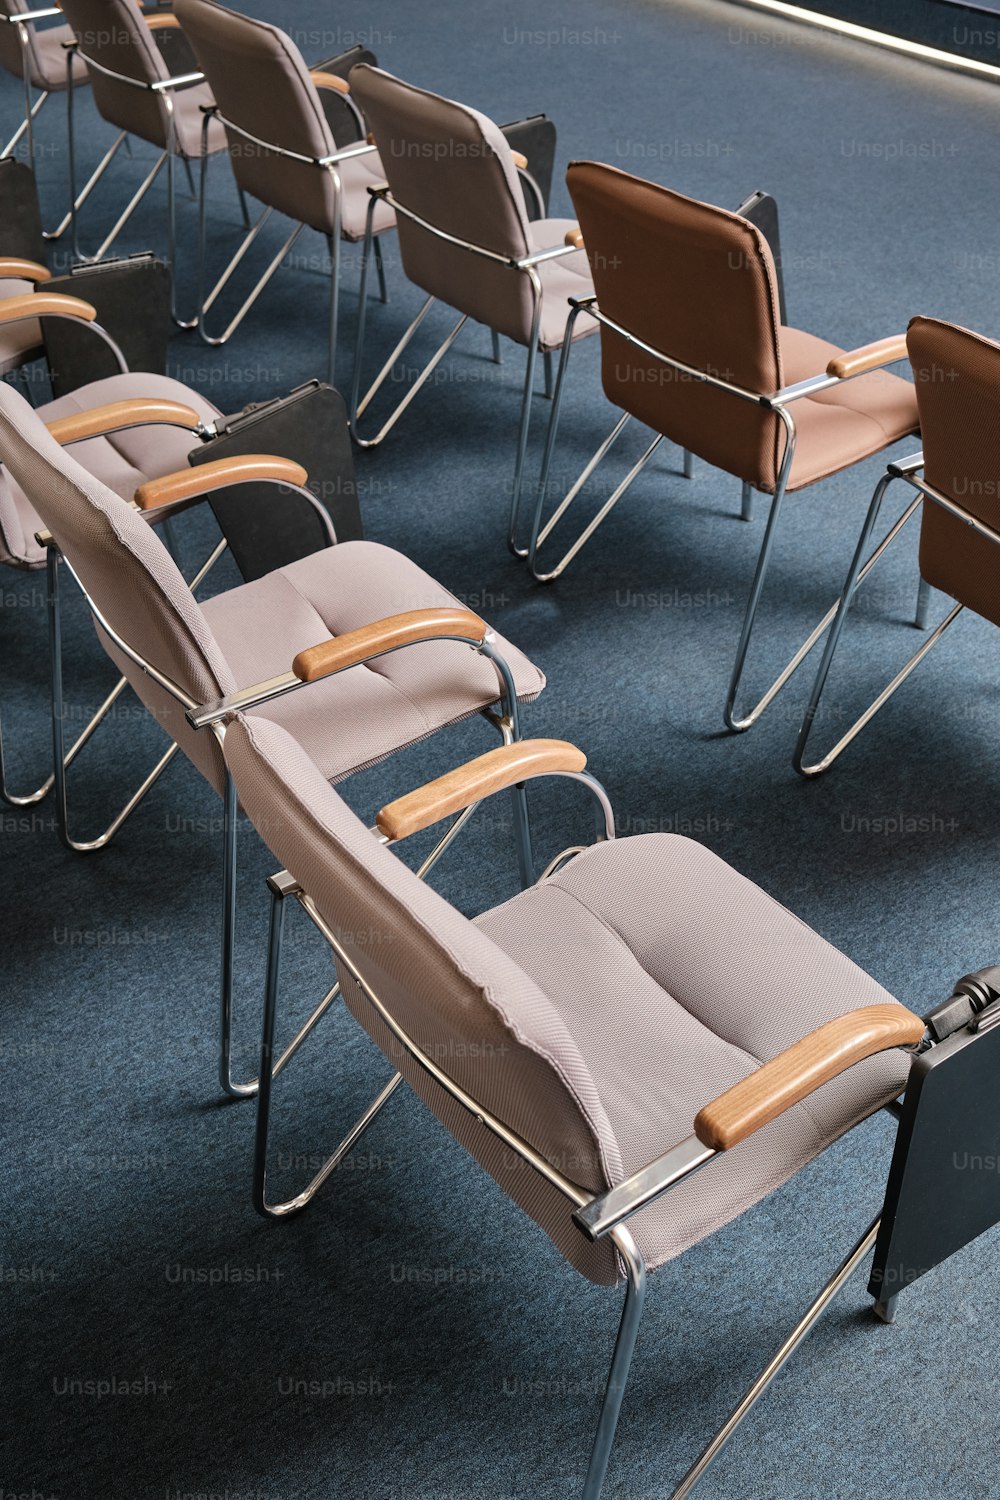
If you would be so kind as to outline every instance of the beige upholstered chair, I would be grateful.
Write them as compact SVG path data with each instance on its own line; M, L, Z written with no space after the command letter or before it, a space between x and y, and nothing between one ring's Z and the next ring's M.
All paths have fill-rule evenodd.
M478 712L505 741L519 740L519 701L531 701L545 685L537 667L404 556L378 544L358 541L332 546L199 604L148 521L153 513L173 514L227 485L264 480L298 490L315 504L299 465L265 455L217 460L139 485L131 505L74 460L17 392L0 385L0 461L47 528L47 574L53 665L53 764L60 831L68 846L84 851L104 845L180 748L222 798L224 847L221 1082L231 1095L253 1093L257 1085L233 1083L230 1056L236 844L236 793L221 753L225 722L236 707L251 710L288 727L332 780L339 780ZM69 830L63 730L60 611L60 565L68 567L83 590L104 648L172 741L164 755L103 835L85 842L73 839ZM524 788L514 792L522 878L533 878Z
M819 936L705 848L683 837L656 833L616 841L606 801L594 782L609 839L556 858L538 884L470 922L420 880L382 843L403 838L519 779L552 772L584 779L582 754L561 742L530 741L498 750L381 809L373 838L282 726L248 717L230 723L223 748L243 805L286 870L272 879L271 941L260 1077L255 1203L266 1214L289 1214L304 1206L403 1079L583 1276L600 1285L626 1284L625 1306L583 1495L596 1500L602 1488L645 1296L646 1276L742 1213L797 1172L841 1134L896 1098L907 1079L908 1059L895 1050L920 1043L925 1024ZM397 1071L307 1189L285 1205L266 1202L266 1157L283 908L296 897L332 947L345 1003ZM869 1230L676 1493L684 1495L874 1241L878 1223Z
M35 167L34 122L52 93L67 92L71 74L76 87L86 82L86 72L83 63L64 45L73 39L71 29L62 21L61 7L54 5L30 5L27 0L0 0L0 67L22 81L24 93L24 118L0 153L0 159L12 156L26 136L28 161ZM51 238L58 237L69 224L68 214ZM62 24L38 24L57 21Z
M494 333L494 357L498 357L497 334L526 347L527 359L512 489L510 545L517 552L517 516L529 435L536 355L543 353L548 377L550 355L564 344L568 296L587 297L593 291L585 257L565 238L576 226L564 219L529 220L519 172L524 168L493 121L465 105L415 87L363 63L350 71L351 88L372 126L387 185L371 189L369 239L387 204L396 212L401 259L406 276L428 296L364 397L360 396L365 327L365 283L369 254L366 247L350 413L353 435L364 448L380 444L445 355L468 319L487 325ZM358 423L437 299L462 315L379 430L371 438L362 438ZM572 337L579 339L595 331L595 324L586 317L575 321Z
M203 111L213 100L200 72L192 70L172 75L154 33L178 27L177 17L168 12L145 16L136 0L69 0L61 7L76 39L78 56L85 64L97 110L119 133L78 196L76 192L76 153L72 111L75 88L69 87L69 160L74 252L80 254L76 215L129 135L152 144L159 151L149 172L90 259L99 260L106 254L166 164L168 177L168 261L177 282L176 161L188 164L202 156L223 150L225 143L221 127ZM191 327L195 322L178 317L175 287L173 313L180 326Z
M214 94L218 109L205 120L224 132L234 176L240 190L265 206L211 292L205 287L207 154L203 154L201 204L201 335L208 344L223 344L232 336L306 226L323 234L328 242L331 268L328 337L328 367L330 382L335 384L341 241L355 242L364 238L369 188L385 177L376 149L367 143L364 118L353 102L347 81L328 72L310 71L290 36L275 26L244 16L210 0L182 0L175 10ZM211 336L204 321L273 212L293 218L296 226L221 335ZM331 92L342 100L356 127L356 142L338 148L321 96ZM375 236L393 228L392 210L380 203L372 230ZM375 249L382 278L382 265L376 237Z
M800 731L794 762L797 770L810 777L826 771L929 652L965 608L1000 626L1000 355L1000 343L938 318L916 317L909 325L905 342L914 373L923 452L889 467L873 494ZM915 624L926 628L930 589L935 587L955 601L952 608L883 691L823 757L807 765L806 748L845 621L859 585L918 508L921 512L919 560L920 580ZM866 557L885 493L899 479L917 492L877 547Z
M770 248L761 231L740 216L595 162L574 162L566 176L593 271L596 299L578 302L570 317L597 317L601 327L603 390L622 415L574 484L543 525L542 516L571 339L564 345L531 535L528 559L537 578L556 579L615 505L665 437L743 481L743 516L749 520L753 489L772 496L725 704L725 721L731 730L750 728L822 633L819 626L752 710L738 715L737 698L783 499L874 454L918 428L913 386L877 368L905 357L903 337L881 341L849 353L809 333L781 325L775 270ZM538 552L632 416L655 431L652 443L558 563L543 571Z

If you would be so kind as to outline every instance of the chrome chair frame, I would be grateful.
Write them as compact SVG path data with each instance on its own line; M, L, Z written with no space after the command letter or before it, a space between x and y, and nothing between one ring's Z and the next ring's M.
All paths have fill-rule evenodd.
M357 968L309 896L286 870L268 879L271 898L267 984L258 1099L253 1202L258 1212L269 1218L290 1216L306 1205L364 1133L403 1080L398 1071L373 1100L303 1192L282 1204L266 1203L266 1156L271 1084L306 1034L310 1021L275 1063L271 1063L284 905L290 896L296 898L333 951L337 967L349 973L407 1055L458 1104L573 1205L573 1219L580 1231L593 1241L608 1237L616 1247L627 1274L624 1304L580 1500L599 1500L603 1488L645 1302L648 1278L645 1264L626 1222L635 1214L704 1168L720 1153L690 1135L614 1188L589 1196L448 1076L405 1030ZM670 1500L684 1500L875 1243L881 1220L874 1220L671 1494ZM579 851L574 849L556 857L542 879ZM596 787L608 806L601 785L585 774L575 777ZM607 824L608 837L614 834L613 814ZM898 1117L896 1101L885 1107ZM327 1007L336 993L336 986L323 1003Z
M366 141L364 118L348 94L339 98L353 111L360 132L359 140L322 158L314 158L261 139L229 120L217 106L205 112L202 131L199 225L199 285L197 326L203 342L214 348L227 343L274 276L306 225L298 222L225 329L218 335L208 334L205 319L274 211L272 207L266 205L253 226L246 222L246 206L244 201L246 234L210 293L206 289L207 235L207 182L208 158L205 150L210 119L215 117L224 127L260 148L280 157L326 170L333 185L335 202L334 231L327 239L330 257L330 293L328 335L328 380L335 385L335 366L339 311L342 182L337 166L346 159L375 153L377 148ZM382 303L388 301L382 256L377 235L374 241ZM361 295L364 296L364 272Z
M197 705L181 688L126 642L104 617L49 533L41 532L38 541L47 548L48 605L52 699L53 760L58 831L65 848L84 853L104 848L169 764L178 748L174 742L103 832L90 840L76 840L70 833L66 771L83 740L67 756L64 733L60 593L60 566L64 566L79 586L95 623L121 652L182 706L193 729L209 728L222 743L226 720L236 711L248 711L309 685L290 672L243 690L211 704ZM252 1097L257 1091L257 1079L242 1084L233 1080L231 1062L235 931L237 838L237 801L235 785L226 771L223 796L223 876L220 1014L219 1080L224 1093L233 1098ZM500 714L487 709L481 713L508 745L521 738L517 693L510 667L495 648L495 634L489 629L480 640L459 636L434 636L462 642L490 661L498 678ZM512 789L520 876L526 885L534 879L526 792L523 785ZM277 481L299 493L323 513L311 491L281 481ZM225 546L221 543L190 587L195 588ZM362 658L357 665L406 647L390 646ZM120 684L106 706L118 695Z
M31 806L42 800L53 787L55 779L52 771L38 787L28 793L14 793L8 785L4 755L2 725L2 715L0 715L0 800L14 807ZM85 727L67 755L66 764L71 763L111 708L125 683L122 678L117 687ZM100 336L118 361L120 373L128 373L128 367L122 351L116 341L97 321L84 325ZM46 317L68 317L68 314L50 314Z
M519 424L508 539L511 550L520 557L527 554L517 547L516 527L528 440L543 291L536 267L542 263L576 253L576 246L561 244L514 259L447 233L397 201L387 185L368 188L370 196L362 261L359 316L348 421L353 439L363 450L380 445L458 337L469 316L462 315L375 435L364 439L359 430L359 420L388 377L398 357L404 352L437 298L429 295L396 345L363 399L360 394L369 255L374 241L372 231L375 206L380 200L389 204L397 216L402 215L441 240L527 276L531 285L533 308ZM546 395L550 394L551 357L545 351ZM498 335L492 328L494 361L500 362ZM566 337L571 332L568 319Z
M542 516L570 350L572 324L583 311L646 354L688 379L693 379L775 413L785 430L785 446L753 577L724 708L725 725L733 732L742 732L753 726L797 669L835 617L839 599L816 626L753 708L739 717L735 708L796 446L796 429L791 407L794 402L839 385L858 376L838 377L824 372L764 396L685 364L648 344L601 312L595 298L569 299L570 312L558 370L529 543L525 554L534 578L543 583L557 579L631 485L664 438L659 433L553 569L543 572L537 565L538 551L609 451L632 415L624 412L543 527ZM752 520L752 487L744 482L741 511L743 520ZM691 475L691 456L684 452L684 476Z
M258 1213L269 1219L288 1218L304 1209L350 1151L403 1079L398 1071L373 1100L301 1192L278 1204L267 1200L267 1171L273 1082L341 993L338 979L289 1044L275 1057L275 1036L286 901L293 897L325 938L326 930L311 898L285 870L267 879L271 899L268 951L255 1138L253 1177L253 1204ZM616 832L613 809L601 783L588 773L564 771L546 773L582 783L594 796L598 841L613 840ZM453 820L415 873L423 880L485 799L469 803ZM538 879L540 884L577 853L582 852L579 846L559 853ZM378 844L391 845L395 842L374 826L371 831ZM522 865L522 886L533 882L525 881Z
M808 765L805 761L806 749L832 662L858 586L913 515L927 501L937 505L993 543L1000 545L1000 533L916 475L923 466L922 452L889 466L877 485L856 547L804 716L793 758L794 769L806 777L816 777L827 770L923 660L967 606L957 602L901 669L825 755ZM899 479L918 492L866 561L862 564L888 487ZM915 620L916 629L926 630L930 587L921 577Z
M77 41L74 48L88 67L119 83L162 96L168 119L167 144L94 255L85 255L79 248L78 213L127 138L127 131L121 130L80 193L76 193L76 165L72 60L73 47L67 47L67 97L68 159L70 186L70 217L73 253L81 261L92 263L102 259L145 197L166 162L168 177L168 261L171 272L171 315L178 328L189 329L197 326L197 319L182 319L178 314L176 284L177 279L176 186L175 158L178 154L172 92L180 88L204 81L204 74L194 71L152 81L139 80L119 73L94 60L84 52Z
M37 99L32 103L31 88L30 41L26 27L42 20L62 18L62 13L58 6L48 6L43 8L14 15L0 14L0 23L16 26L22 55L22 71L25 111L24 118L14 134L0 152L0 161L11 156L23 137L27 135L29 160L33 163L35 158L33 132L33 123L50 96L50 90L41 89Z

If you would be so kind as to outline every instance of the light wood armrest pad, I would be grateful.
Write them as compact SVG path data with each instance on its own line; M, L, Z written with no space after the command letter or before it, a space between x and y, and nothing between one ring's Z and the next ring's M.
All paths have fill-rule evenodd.
M519 170L526 170L528 167L528 158L522 153L515 150L511 150L511 155L515 165Z
M71 414L47 424L49 432L58 443L66 445L128 427L153 423L173 425L194 430L200 425L200 418L192 408L174 401L149 398L135 398L101 406Z
M496 748L384 806L377 815L376 822L380 831L393 841L407 837L469 806L485 797L534 777L561 772L582 772L586 765L586 755L570 743L552 739L534 739Z
M457 605L409 611L387 617L316 645L297 654L292 663L292 671L302 682L310 682L357 664L373 656L427 639L458 637L481 642L489 632L489 628L477 615Z
M566 231L564 238L565 245L571 245L578 249L584 249L584 241L582 233L578 226Z
M180 28L180 20L171 12L165 12L160 14L152 14L145 16L147 26L151 30L170 28Z
M47 267L33 260L14 257L0 257L0 278L14 278L28 280L35 282L43 282L51 279L51 273Z
M348 82L340 76L328 73L321 70L310 71L310 76L316 88L336 91L345 95L350 94L350 87Z
M694 1120L694 1132L703 1144L717 1151L728 1150L854 1064L888 1048L915 1046L925 1033L924 1021L901 1005L887 1003L858 1009L825 1023L702 1108Z
M0 326L24 319L58 315L68 316L89 322L96 321L96 309L90 304L78 298L47 291L38 291L0 300Z
M905 358L907 354L905 333L882 339L843 353L830 360L826 373L837 378L844 379L859 375Z
M234 455L148 481L135 490L134 501L144 511L200 497L212 491L232 485L260 480L275 481L298 487L305 485L308 476L305 470L293 461L269 455Z

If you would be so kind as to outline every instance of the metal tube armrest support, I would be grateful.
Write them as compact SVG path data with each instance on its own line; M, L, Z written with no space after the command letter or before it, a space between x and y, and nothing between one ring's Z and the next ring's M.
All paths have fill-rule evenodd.
M842 352L830 360L824 372L783 388L772 395L761 397L762 404L771 407L783 407L796 400L815 395L836 385L905 358L907 354L905 335L896 335L875 341L851 351Z
M721 1152L728 1150L857 1062L893 1047L916 1047L924 1036L925 1022L900 1004L889 1003L857 1009L820 1026L701 1109L695 1119L694 1133L622 1183L590 1201L573 1214L575 1223L590 1240L598 1240Z

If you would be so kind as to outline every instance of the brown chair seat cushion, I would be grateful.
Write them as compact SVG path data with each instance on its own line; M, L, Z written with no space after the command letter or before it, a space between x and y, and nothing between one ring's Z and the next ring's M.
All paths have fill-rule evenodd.
M789 409L796 425L797 441L788 490L800 489L864 459L919 428L915 391L912 383L885 371L876 371L842 383L818 395L794 402ZM782 368L786 387L823 372L829 361L843 350L805 331L782 326L780 333Z

